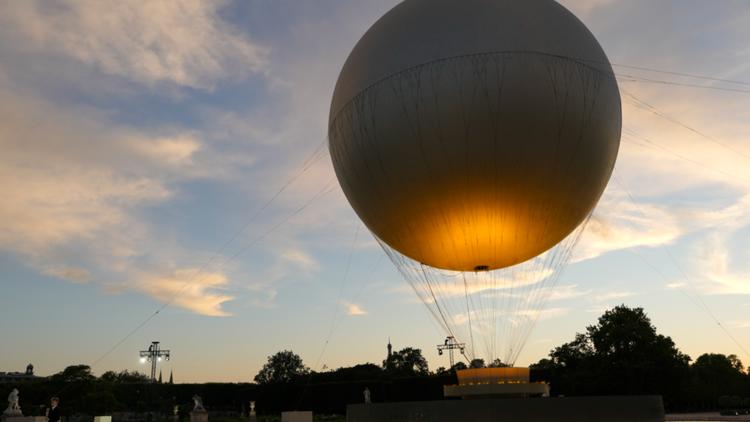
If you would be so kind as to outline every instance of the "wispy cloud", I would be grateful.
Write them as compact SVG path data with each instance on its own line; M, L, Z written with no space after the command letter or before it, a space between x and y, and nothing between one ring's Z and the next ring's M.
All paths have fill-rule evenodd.
M0 185L0 194L4 199L0 204L0 247L33 256L40 256L55 247L76 239L96 239L100 244L108 239L114 241L109 246L119 250L118 254L128 254L128 241L117 235L118 229L133 224L130 213L134 206L162 201L173 196L168 184L171 177L158 166L145 165L139 154L131 149L128 139L136 138L144 145L152 141L149 134L133 132L114 127L99 119L98 113L82 114L58 109L53 105L40 100L34 101L12 93L0 84L0 146L4 153L0 156L0 178L8 182ZM132 228L131 235L139 229Z
M608 291L595 294L592 298L592 302L611 302L635 296L638 293L631 291Z
M90 281L91 275L89 271L83 268L71 267L58 267L56 268L50 268L47 270L47 274L76 283L86 283Z
M357 316L366 315L367 313L360 305L352 303L346 302L343 303L346 309L347 315L353 316Z
M583 234L581 240L574 253L573 262L595 258L608 252L642 246L651 247L665 245L671 243L684 234L684 229L677 213L665 206L642 203L634 204L626 194L615 186L609 189L600 201Z
M202 315L211 316L229 316L230 314L221 308L225 302L231 301L234 297L226 294L218 293L228 285L226 276L221 273L212 273L200 272L194 268L178 269L168 273L142 274L130 287L143 292L163 302L169 302Z
M548 302L562 301L567 300L576 299L587 296L592 292L589 290L580 290L578 285L570 284L568 285L561 285L548 289L547 294Z
M750 285L748 281L750 277L750 268L746 265L744 260L736 265L732 266L732 258L729 247L730 242L727 236L714 234L704 243L701 249L702 253L696 258L699 265L698 269L703 276L696 283L699 289L706 293L713 294L733 294L750 295Z
M6 2L0 9L1 22L5 28L4 32L12 34L16 40L25 39L27 48L39 51L66 54L86 64L95 66L103 72L148 85L160 82L170 82L178 85L210 90L220 78L241 77L253 72L261 72L266 69L268 49L249 40L221 19L218 11L225 2L196 0L103 2L95 1L65 1L54 4L34 0L21 2Z
M730 320L732 321L728 321L728 324L736 328L743 329L750 328L750 320Z
M0 76L0 179L8 182L0 185L0 249L22 257L24 262L44 274L77 283L103 279L118 285L117 289L135 289L163 301L171 287L167 287L170 277L147 276L156 283L153 287L125 280L140 280L138 260L145 254L142 244L157 245L160 239L149 222L138 213L143 207L163 204L176 197L178 184L206 174L196 156L205 145L197 132L173 128L138 129L114 123L106 112L74 104L62 104L36 96ZM211 294L207 288L186 292L186 299L174 301L178 306L209 315L222 315L221 304L229 300L229 296ZM150 259L171 262L178 256L169 256L168 248L155 248ZM213 278L214 286L226 282ZM206 293L203 301L197 296Z

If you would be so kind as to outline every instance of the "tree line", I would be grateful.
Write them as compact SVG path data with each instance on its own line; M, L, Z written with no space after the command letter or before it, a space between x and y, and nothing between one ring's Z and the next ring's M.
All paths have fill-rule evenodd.
M553 349L548 357L531 366L537 378L549 380L553 394L575 395L662 394L667 410L706 410L724 407L750 408L750 375L739 358L733 354L728 355L712 353L702 354L693 361L689 356L680 351L670 337L659 334L642 308L631 308L621 305L607 311L598 319L597 323L586 328L585 332L576 334L573 340Z
M498 358L486 364L482 359L458 363L451 368L440 367L431 372L420 348L406 347L394 352L379 364L367 363L320 372L310 370L299 356L289 349L273 354L250 382L237 384L154 384L142 373L126 371L109 371L96 378L87 365L70 366L47 380L28 383L19 386L28 415L39 414L51 395L61 395L64 407L71 413L103 414L119 411L155 412L170 414L176 405L184 417L188 413L192 394L202 394L209 409L238 413L246 411L248 400L256 400L258 412L278 412L283 410L310 409L318 412L341 413L347 404L361 402L364 388L371 390L373 401L442 400L442 385L456 384L455 371L469 367L506 366ZM552 349L549 356L530 366L532 381L545 381L551 384L552 396L662 394L667 411L689 411L750 407L750 376L738 356L706 353L693 360L678 349L670 337L659 334L642 308L631 308L621 305L605 312L595 324L576 334L572 340ZM5 384L0 389L4 395L17 385Z

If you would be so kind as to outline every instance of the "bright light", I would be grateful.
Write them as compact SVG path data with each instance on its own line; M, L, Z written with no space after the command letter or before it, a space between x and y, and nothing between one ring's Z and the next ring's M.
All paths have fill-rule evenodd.
M145 357L141 357L140 359L140 363L142 364L146 362L146 358Z
M162 358L160 357L158 357L157 360L159 362L161 362Z

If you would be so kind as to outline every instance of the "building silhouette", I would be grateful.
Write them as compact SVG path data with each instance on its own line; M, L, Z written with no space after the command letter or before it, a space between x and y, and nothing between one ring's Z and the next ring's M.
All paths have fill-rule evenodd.
M34 367L32 364L28 364L26 368L25 372L0 372L0 383L9 383L21 381L30 381L43 380L48 377L39 377L34 374Z

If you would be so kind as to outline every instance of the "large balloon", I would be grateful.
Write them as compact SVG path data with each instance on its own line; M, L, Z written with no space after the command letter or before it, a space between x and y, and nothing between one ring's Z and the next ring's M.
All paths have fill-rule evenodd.
M377 21L354 47L341 72L333 96L329 124L329 147L338 179L348 199L360 218L378 238L409 258L429 266L458 271L489 270L518 264L546 251L568 235L589 215L607 184L617 156L621 126L621 106L618 88L609 61L595 38L577 18L553 0L405 0Z

